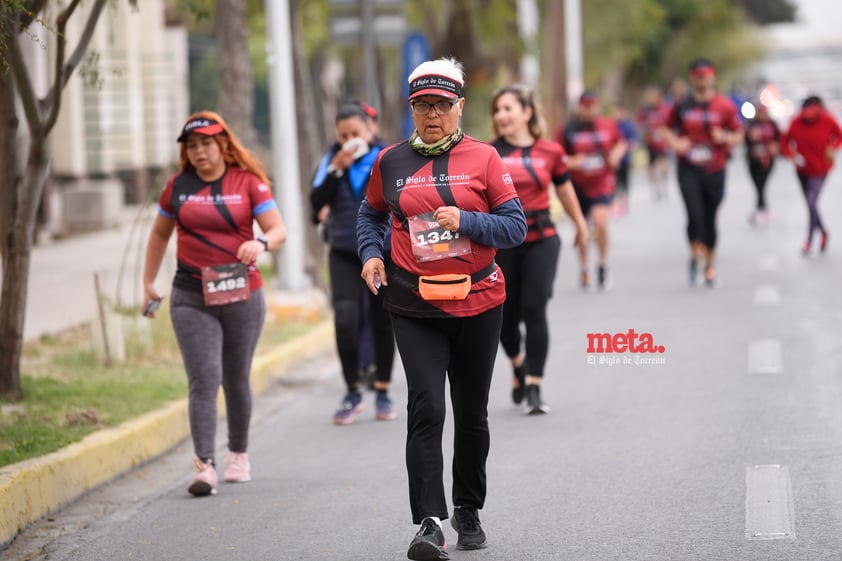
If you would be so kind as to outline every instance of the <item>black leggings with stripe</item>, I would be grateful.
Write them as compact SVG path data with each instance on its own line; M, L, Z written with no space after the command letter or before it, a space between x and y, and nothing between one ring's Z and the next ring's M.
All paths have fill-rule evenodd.
M532 242L525 243L515 248L499 250L496 259L504 275L506 284L506 300L503 311L503 320L500 341L508 358L514 358L521 352L522 336L520 325L522 321L525 328L525 351L529 375L543 378L549 345L549 331L546 311L547 303L551 297L561 245L560 238L556 235Z

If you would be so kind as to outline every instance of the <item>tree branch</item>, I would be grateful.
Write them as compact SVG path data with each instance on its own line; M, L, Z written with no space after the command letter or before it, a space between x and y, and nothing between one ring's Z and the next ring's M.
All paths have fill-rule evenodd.
M94 33L99 18L108 0L97 0L92 9L88 20L80 37L79 43L74 51L68 59L64 69L64 81L62 88L65 86L75 68L79 65L89 45Z
M30 0L22 4L23 9L20 15L18 33L28 28L36 18L37 15L46 7L48 0Z
M51 91L48 96L49 102L49 115L43 124L48 132L54 125L58 117L61 101L62 92L73 72L80 62L93 36L97 22L108 0L97 0L94 4L78 43L75 49L66 62L63 60L67 45L66 28L68 21L78 6L81 0L73 0L69 6L58 16L56 32L58 40L55 73L55 81Z
M27 67L20 49L19 36L19 32L17 31L8 34L7 48L11 70L14 76L15 84L19 92L19 96L30 131L34 132L40 129L42 125L39 108L30 77L27 71ZM9 21L7 27L13 25Z

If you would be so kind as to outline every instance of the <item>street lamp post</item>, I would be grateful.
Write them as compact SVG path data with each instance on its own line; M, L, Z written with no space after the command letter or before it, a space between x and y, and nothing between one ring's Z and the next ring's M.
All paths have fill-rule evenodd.
M305 239L298 158L297 124L295 110L295 94L289 4L286 0L265 0L265 7L267 23L267 59L270 86L269 95L272 154L274 177L274 193L287 230L287 240L280 252L277 280L278 288L290 290L301 290L311 286L311 282L304 269L304 243Z
M584 89L583 66L582 27L581 4L580 0L564 0L565 43L566 75L568 107L575 107L578 98Z

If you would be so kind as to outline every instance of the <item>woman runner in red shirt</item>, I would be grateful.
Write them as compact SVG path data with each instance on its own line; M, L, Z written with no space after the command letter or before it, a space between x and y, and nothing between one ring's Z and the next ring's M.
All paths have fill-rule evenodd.
M145 297L144 306L162 300L154 284L170 238L177 231L177 270L172 284L170 315L188 379L189 420L195 455L194 460L195 473L187 491L195 496L216 494L215 439L217 424L217 397L221 386L225 397L229 453L224 460L223 478L229 483L250 481L250 464L247 452L252 403L250 380L251 363L266 313L261 274L254 262L262 252L278 249L286 239L286 231L269 186L269 180L259 159L243 147L219 115L208 110L191 115L178 138L181 156L180 170L168 181L159 199L159 209L148 240L143 277ZM255 239L253 227L255 220L264 233ZM153 310L144 315L155 317Z
M550 184L555 185L556 193L577 231L574 246L579 247L587 244L588 228L572 185L566 163L567 156L560 144L544 139L545 126L541 108L532 90L524 85L514 84L498 89L491 96L491 112L494 129L498 137L492 142L509 170L527 219L527 236L523 244L513 248L498 250L497 260L506 278L506 301L504 305L501 343L514 368L512 400L518 405L526 396L528 414L546 413L549 409L540 398L540 388L549 347L549 335L546 307L552 293L561 243L550 215ZM525 328L525 355L521 348L521 320Z
M362 276L374 295L384 289L386 307L392 314L394 333L406 376L408 392L406 456L412 521L420 526L407 551L408 559L422 561L449 559L441 521L449 517L443 479L442 437L446 411L446 383L448 379L454 423L452 507L451 525L458 532L457 549L486 548L486 537L478 516L486 498L486 464L490 443L487 405L505 301L505 281L495 261L496 248L515 247L524 241L527 225L510 175L497 152L489 145L463 134L459 122L466 100L462 96L464 77L461 65L450 57L422 63L409 75L409 98L415 129L410 139L383 149L375 163L357 223L358 248L363 264ZM391 215L391 262L387 271L383 256L384 236Z
M767 107L759 103L755 117L746 123L746 154L750 173L757 194L755 211L749 216L749 222L753 225L760 223L767 225L769 221L769 212L767 208L765 193L765 186L774 164L776 158L780 151L780 131L775 122L771 118Z

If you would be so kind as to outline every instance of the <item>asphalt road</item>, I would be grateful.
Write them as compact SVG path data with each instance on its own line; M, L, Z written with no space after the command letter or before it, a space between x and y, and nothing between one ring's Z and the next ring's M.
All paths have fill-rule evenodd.
M562 224L564 247L550 312L552 342L544 390L551 414L530 418L508 401L510 368L500 354L490 405L492 448L488 464L489 496L481 515L490 546L479 552L455 551L455 531L445 530L453 559L617 561L734 560L837 560L842 550L842 298L842 172L833 172L820 203L832 236L826 255L805 258L798 251L806 230L806 211L789 162L779 162L768 190L773 219L768 227L754 228L746 221L753 197L744 162L737 156L730 166L726 199L720 215L719 289L689 288L683 209L674 184L666 201L653 202L643 175L635 174L630 214L612 223L611 291L584 293L578 288L578 264L567 242L572 239L570 224ZM259 400L250 449L254 481L221 486L217 497L198 499L187 496L191 451L186 444L30 528L0 557L4 559L141 561L225 559L229 561L403 559L416 528L410 522L404 465L405 413L395 422L373 421L373 395L365 396L370 408L353 426L333 427L330 416L342 393L338 363L332 354L299 365ZM649 334L664 353L588 353L588 333L625 334ZM405 403L405 382L398 366L392 395L400 407Z

